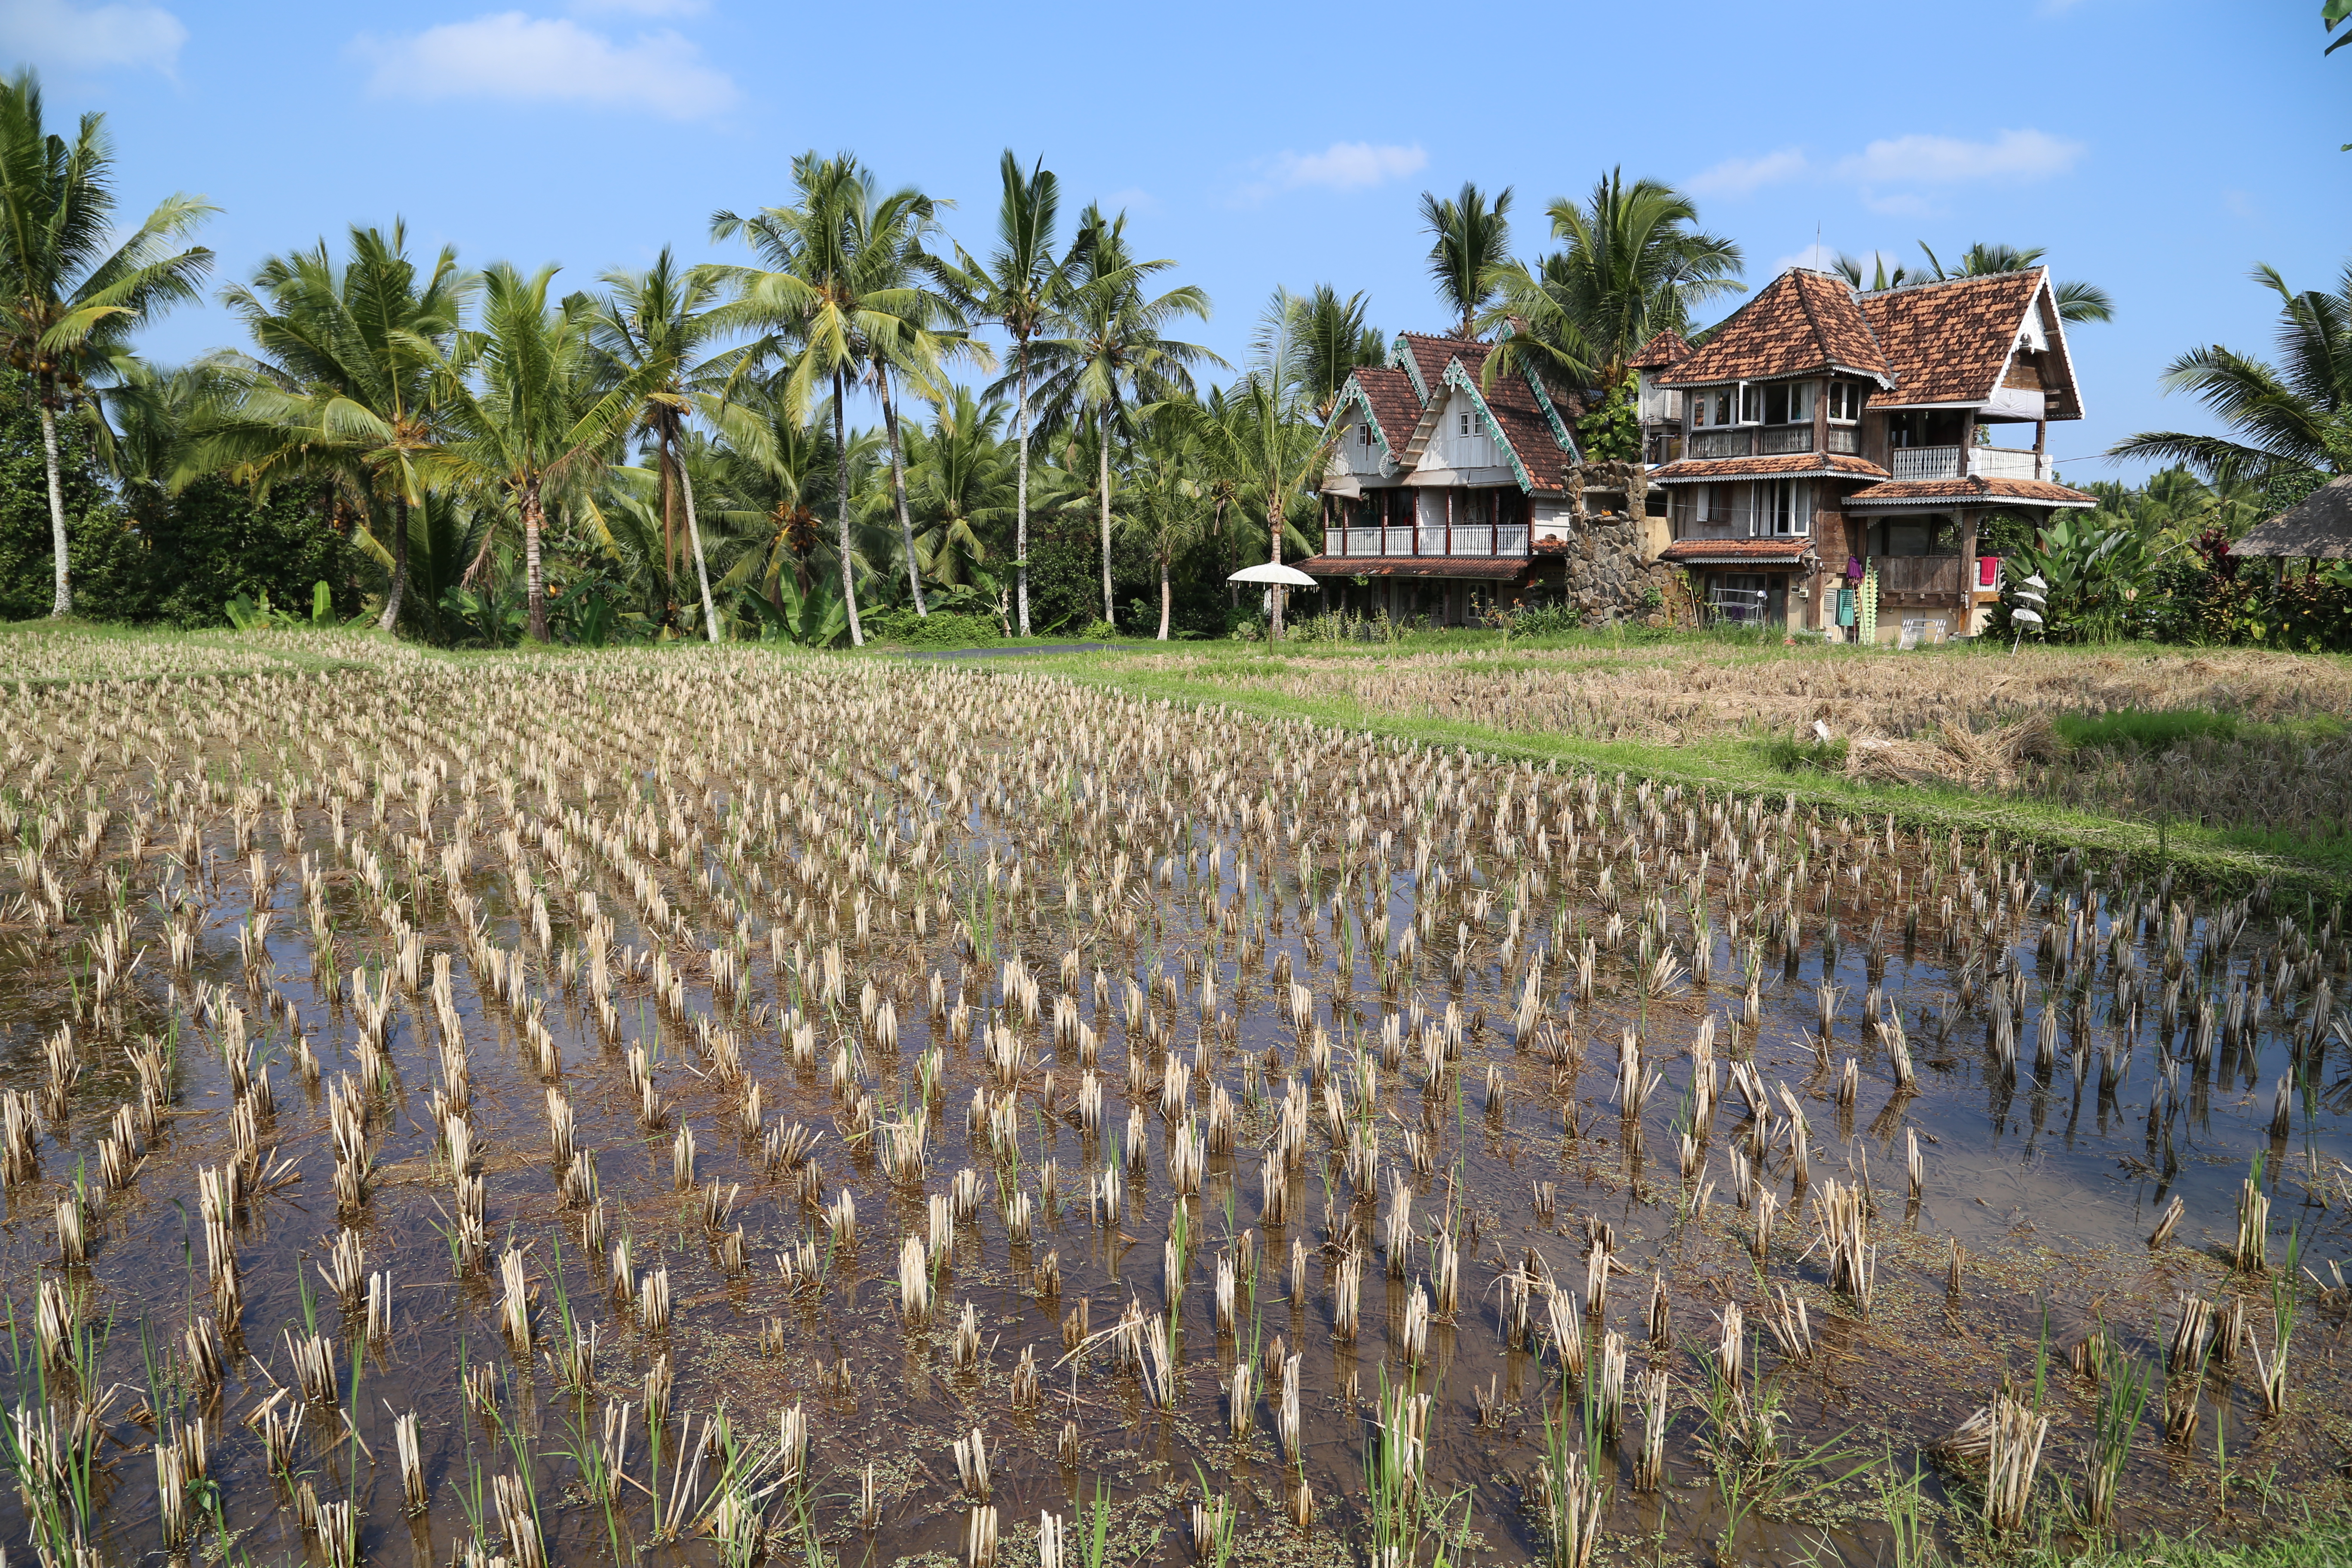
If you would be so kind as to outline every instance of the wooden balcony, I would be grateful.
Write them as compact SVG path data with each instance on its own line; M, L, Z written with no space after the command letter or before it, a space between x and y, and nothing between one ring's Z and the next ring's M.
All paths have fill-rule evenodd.
M1947 446L1897 448L1891 453L1890 471L1895 482L1947 480L1969 477L2048 481L2053 466L2047 456L2026 449Z
M1326 556L1373 558L1433 557L1473 558L1527 557L1530 551L1529 527L1525 524L1458 524L1450 526L1326 529L1324 552Z
M1874 557L1882 599L1912 602L1954 602L1961 592L1961 559L1958 556L1883 556Z

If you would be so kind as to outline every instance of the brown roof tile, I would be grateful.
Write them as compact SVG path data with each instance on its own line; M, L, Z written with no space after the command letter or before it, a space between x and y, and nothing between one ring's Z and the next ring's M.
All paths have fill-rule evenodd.
M1857 503L1896 504L1926 504L1939 501L1997 501L2005 499L2045 506L2095 507L2097 498L2062 485L2036 480L1974 476L1962 479L1888 482L1867 487L1845 496L1843 504L1851 508Z
M1400 453L1412 437L1421 415L1421 405L1412 389L1411 380L1402 370L1381 366L1360 366L1351 373L1350 380L1362 393L1382 436L1391 451Z
M1633 369L1663 369L1677 364L1689 358L1695 352L1683 337L1670 331L1662 331L1652 337L1626 363Z
M1716 540L1697 539L1676 541L1661 552L1661 559L1681 563L1796 564L1813 548L1809 538L1787 539L1736 539Z
M2045 269L2030 270L1951 279L1862 295L1859 306L1895 374L1895 389L1873 395L1874 405L1939 403L1980 403L1990 395L2030 307L2044 283Z
M1696 482L1748 478L1808 476L1885 479L1888 471L1860 458L1836 453L1801 453L1714 459L1683 459L1652 470L1647 477L1650 483Z
M1766 379L1841 368L1885 377L1890 370L1850 287L1841 278L1793 268L1761 290L1712 331L1706 344L1660 379L1665 385L1685 386L1741 379Z

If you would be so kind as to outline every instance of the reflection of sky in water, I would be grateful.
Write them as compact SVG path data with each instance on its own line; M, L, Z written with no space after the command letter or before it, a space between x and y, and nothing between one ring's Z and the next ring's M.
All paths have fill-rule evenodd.
M1532 1253L1570 1287L1581 1288L1589 1218L1612 1226L1628 1272L1611 1286L1604 1322L1632 1344L1635 1371L1653 1268L1666 1277L1677 1334L1709 1341L1727 1300L1741 1300L1754 1326L1766 1283L1798 1285L1832 1356L1784 1374L1790 1414L1804 1441L1859 1427L1937 1436L1981 1398L2001 1357L2030 1373L2038 1291L2054 1323L2078 1333L2095 1309L2144 1337L2170 1291L2211 1290L2219 1272L2190 1251L2149 1258L2140 1242L2174 1194L2186 1201L2184 1248L2213 1247L2234 1235L2234 1204L2249 1159L2270 1154L2274 1248L2301 1224L2316 1257L2341 1255L2340 1213L2302 1207L2303 1191L2347 1154L2324 1068L2282 1144L2269 1139L2273 1086L2290 1068L2290 1030L2276 1005L2246 1042L2218 1043L2210 1068L2160 1069L2151 988L2136 1047L2103 1092L2102 1052L2113 1037L2104 925L2090 949L2101 954L2084 1060L2070 1031L2047 1079L2035 1072L2044 966L2037 906L2008 960L2032 976L2017 1025L2019 1068L1994 1063L1933 921L1906 952L1898 907L1880 984L1911 1046L1916 1092L1897 1097L1884 1051L1868 1037L1869 912L1842 907L1843 948L1825 969L1817 892L1793 968L1767 942L1757 972L1760 1022L1738 1029L1772 1106L1759 1176L1782 1197L1770 1259L1760 1278L1729 1203L1747 1103L1727 1079L1706 1132L1713 1207L1692 1219L1676 1157L1700 1018L1716 1016L1719 1063L1731 1056L1748 960L1721 900L1721 856L1710 898L1711 984L1638 994L1635 929L1648 896L1663 895L1687 958L1688 926L1675 889L1618 872L1626 921L1622 951L1602 951L1594 995L1571 999L1575 944L1605 930L1606 911L1580 896L1559 922L1570 944L1543 971L1552 1024L1567 1032L1570 1063L1559 1071L1514 1037L1517 990L1530 946L1549 946L1561 910L1557 892L1527 910L1517 958L1496 961L1518 868L1499 868L1482 825L1479 862L1449 879L1443 853L1424 879L1401 832L1382 887L1318 850L1309 899L1287 843L1212 829L1204 816L1118 816L1129 892L1141 886L1162 928L1146 925L1110 961L1110 1004L1097 1012L1091 949L1077 987L1103 1044L1107 1135L1075 1126L1076 1062L1050 1048L1058 960L1073 931L1097 929L1091 900L1063 905L1061 878L1084 847L1067 818L1098 787L1048 769L1034 805L1008 769L1001 797L976 753L962 757L963 810L876 797L874 775L853 769L830 804L889 812L904 909L927 879L946 875L919 958L869 876L877 931L870 954L895 979L897 1054L868 1051L863 1063L887 1121L914 1094L915 1061L946 1030L925 1014L924 981L996 1002L1001 963L1018 950L1039 979L1045 1021L1030 1038L1055 1076L1060 1117L1043 1116L1034 1068L1023 1098L1017 1166L964 1131L979 1050L945 1042L946 1078L932 1112L931 1193L961 1165L984 1173L982 1213L939 1280L929 1350L898 1326L896 1255L929 1222L920 1195L891 1184L836 1124L825 1081L835 1049L857 1029L855 998L868 968L852 952L840 1018L812 1005L819 1066L795 1071L773 1026L777 982L761 926L749 947L760 1024L712 1013L739 1035L771 1125L799 1121L825 1132L816 1156L829 1200L855 1194L861 1239L853 1252L828 1248L815 1214L761 1166L688 1026L664 1020L640 976L615 994L619 1030L611 1041L551 976L533 970L563 1061L581 1146L596 1150L610 1235L670 1271L679 1408L699 1415L722 1400L748 1429L772 1432L774 1409L805 1401L829 1518L870 1458L887 1493L880 1550L961 1551L949 1437L986 1428L1007 1526L1102 1478L1125 1497L1192 1484L1195 1461L1255 1499L1254 1530L1281 1494L1271 1415L1262 1393L1244 1460L1223 1436L1223 1385L1277 1335L1305 1357L1306 1472L1329 1521L1360 1490L1360 1426L1349 1404L1404 1375L1395 1336L1431 1263L1425 1244L1392 1274L1379 1253L1406 1131L1418 1129L1437 1152L1412 1186L1417 1231L1451 1217L1462 1239L1462 1313L1433 1328L1423 1384L1438 1395L1432 1485L1475 1488L1475 1526L1505 1552L1532 1548L1500 1472L1539 1446L1549 1361L1505 1351L1496 1330L1497 1271ZM245 1008L257 1058L269 1063L279 1108L267 1146L296 1163L303 1179L259 1201L240 1239L247 1349L212 1433L233 1525L257 1528L257 1551L278 1550L257 1445L235 1425L268 1385L291 1377L284 1335L309 1311L331 1335L341 1310L318 1282L336 1227L323 1099L295 1081L284 1024L244 994L236 931L252 913L244 858L224 853L187 894L203 902L202 960L193 976L164 973L161 914L145 900L159 880L173 903L184 881L159 857L130 892L136 936L151 951L124 1000L123 1036L175 1039L184 1096L134 1187L96 1231L96 1311L114 1323L106 1370L144 1388L140 1333L175 1342L188 1303L205 1300L201 1226L192 1199L197 1168L227 1157L226 1075L164 1001L201 979ZM445 1560L463 1513L445 1500L512 1451L459 1405L459 1360L499 1369L504 1406L536 1452L557 1562L603 1551L605 1521L566 1488L578 1402L561 1394L543 1356L524 1378L496 1333L496 1278L451 1280L446 1176L436 1163L435 1026L420 996L395 1015L390 1050L398 1074L376 1118L374 1197L361 1226L368 1267L396 1281L392 1342L369 1352L356 1481L369 1500L366 1550L395 1550L398 1483L385 1405L425 1411L425 1474L442 1505L423 1531ZM1192 1082L1203 1110L1214 1080L1243 1100L1240 1149L1211 1159L1181 1316L1185 1391L1173 1415L1149 1419L1099 1354L1079 1373L1074 1406L1058 1320L1082 1297L1108 1328L1130 1300L1162 1310L1170 1127L1150 1115L1151 1150L1115 1230L1087 1217L1087 1178L1125 1138L1124 978L1143 980L1175 1052L1198 1062L1201 1022L1184 958L1213 944L1217 1007L1236 1029ZM351 808L430 952L454 950L494 1250L527 1247L542 1336L565 1312L600 1331L598 1387L585 1419L600 1425L605 1401L641 1405L656 1347L633 1330L604 1290L606 1260L579 1257L577 1216L558 1209L542 1088L502 1004L486 1003L436 879L455 804L442 795L435 842L414 888L391 831ZM1277 953L1309 988L1351 1098L1361 1082L1355 1053L1373 1050L1391 1013L1442 1021L1449 1000L1473 1023L1456 1088L1425 1090L1411 1035L1372 1107L1382 1144L1382 1190L1352 1209L1366 1246L1361 1338L1333 1342L1326 1215L1350 1213L1338 1162L1291 1177L1289 1222L1234 1337L1213 1331L1211 1259L1256 1219L1273 1109L1255 1067L1304 1055ZM1812 1185L1867 1171L1877 1193L1882 1301L1871 1325L1849 1321L1829 1300L1778 1091L1786 1085L1808 1121ZM107 1114L134 1089L119 1050L87 1047L73 1114L44 1144L41 1196L10 1194L5 1257L21 1316L53 1257L54 1185L88 1164ZM278 983L331 1079L354 1068L352 1011L320 993L306 903L267 812L257 837L276 868L268 946ZM631 1043L658 1045L657 1083L676 1114L695 1127L698 1178L742 1184L749 1279L727 1279L672 1188L674 1125L648 1132L622 1057ZM37 1091L41 1040L71 1004L56 963L0 941L9 1087ZM479 901L489 941L525 943L529 886L518 886L498 846L499 801L482 800L468 892ZM325 897L343 944L336 983L386 960L371 896L348 874ZM1445 882L1433 926L1416 932L1418 980L1385 996L1369 946L1364 903L1377 898L1391 949ZM575 941L577 910L551 881L534 787L518 796L525 874L546 889L558 947ZM1670 1491L1664 1504L1624 1490L1620 1530L1665 1509L1671 1542L1720 1528L1709 1493ZM1645 1062L1663 1077L1636 1121L1622 1120L1611 1099L1620 1037L1643 1036ZM576 833L618 944L643 951L629 881ZM692 876L636 848L705 944L729 931ZM705 864L730 886L815 897L754 834L753 865ZM1052 1159L1059 1189L1028 1247L1008 1247L998 1196L1038 1193ZM1201 902L1234 898L1242 855L1251 877L1241 904L1264 946L1242 963ZM353 1462L329 1419L303 1450L321 1496L346 1494ZM152 1536L148 1468L128 1464L110 1509L134 1544ZM977 1304L989 1352L978 1373L947 1367L944 1344L963 1302ZM824 1293L786 1291L772 1263L805 1236L827 1258ZM1020 1345L1036 1347L1047 1399L1033 1413L1007 1414L1007 1381ZM1948 1237L1979 1261L1969 1303L1948 1317L1940 1290ZM1034 926L1002 889L991 904L982 869L992 855L1039 895ZM672 774L757 823L756 789ZM1506 1408L1501 1434L1474 1428L1474 1393L1493 1382ZM1062 1291L1051 1303L1026 1291L1036 1258L1059 1252ZM1488 900L1458 984L1449 974L1457 922ZM1909 1133L1926 1156L1924 1202L1901 1196ZM1065 1418L1079 1421L1085 1458L1074 1475L1055 1456ZM1307 1243L1308 1300L1284 1299L1294 1239ZM693 953L676 949L694 1016L711 1013ZM302 811L306 847L336 866L323 815ZM1696 1479L1685 1414L1670 1445L1678 1480ZM940 847L919 874L902 852L929 819ZM1817 987L1839 988L1826 1049L1817 1047ZM770 1317L784 1321L786 1353L764 1360L756 1338ZM1875 1537L1832 1532L1827 1549L1868 1560ZM854 1399L829 1394L819 1372L846 1358ZM1816 1530L1753 1537L1759 1551L1824 1540ZM1679 1350L1660 1354L1686 1393L1698 1363ZM1134 759L1155 809L1165 759ZM1858 1103L1834 1100L1843 1063L1859 1064ZM2235 965L2270 958L2256 931L2240 939ZM1550 1226L1532 1210L1537 1183L1557 1190ZM641 1426L627 1452L634 1476L651 1458ZM1322 1146L1320 1091L1310 1097L1311 1149ZM1500 1106L1489 1106L1485 1071L1502 1074ZM1587 857L1624 827L1584 835Z

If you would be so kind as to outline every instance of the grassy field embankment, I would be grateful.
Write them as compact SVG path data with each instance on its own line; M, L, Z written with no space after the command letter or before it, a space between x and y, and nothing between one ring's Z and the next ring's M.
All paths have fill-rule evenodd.
M1139 644L1096 653L1024 657L1019 668L1161 698L1378 731L1410 740L1632 773L1716 789L1785 792L1842 810L1893 815L1904 824L2078 850L2137 875L2170 868L2200 883L2240 889L2267 879L2280 898L2341 901L2352 886L2352 659L2138 646L2020 652L1967 644L1906 652L1600 635L1532 641L1457 634L1391 645Z

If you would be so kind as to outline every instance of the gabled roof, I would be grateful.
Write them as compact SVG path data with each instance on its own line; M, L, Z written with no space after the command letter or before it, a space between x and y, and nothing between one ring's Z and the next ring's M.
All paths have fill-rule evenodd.
M1894 390L1873 395L1873 405L1949 403L1980 404L1990 397L2010 364L2012 352L2047 284L2047 268L1948 279L1860 295L1859 306L1894 372ZM2046 312L2044 331L2054 355L2065 365L2063 395L2072 398L2072 378L2054 308ZM2079 411L2071 407L2058 417L2079 417Z
M1715 330L1707 343L1659 379L1664 385L1685 386L1737 380L1771 379L1832 372L1870 376L1887 385L1893 374L1850 287L1840 277L1793 268L1764 288Z
M1411 440L1421 416L1421 403L1409 378L1402 370L1382 366L1360 366L1351 373L1334 405L1334 419L1352 404L1365 411L1373 427L1375 439L1384 457L1392 464L1402 466L1403 447Z
M1680 335L1670 331L1663 331L1654 335L1627 363L1629 368L1636 370L1670 368L1691 357L1695 351Z
M2051 419L2081 418L2071 358L2045 267L2020 271L1953 279L1860 294L1835 275L1797 268L1785 272L1714 330L1706 344L1658 378L1662 385L1681 386L1834 373L1869 376L1880 384L1869 401L1873 407L1988 403L2009 372L2021 341L2036 326L2046 342L2052 375L2044 390Z
M1481 374L1495 345L1482 342L1401 332L1391 362L1411 378L1423 400L1411 438L1397 459L1402 467L1417 467L1435 432L1451 392L1467 396L1491 435L1500 443L1522 487L1534 492L1559 492L1566 488L1567 470L1579 461L1568 423L1583 413L1580 400L1554 395L1530 376L1518 373L1500 374L1486 384Z

